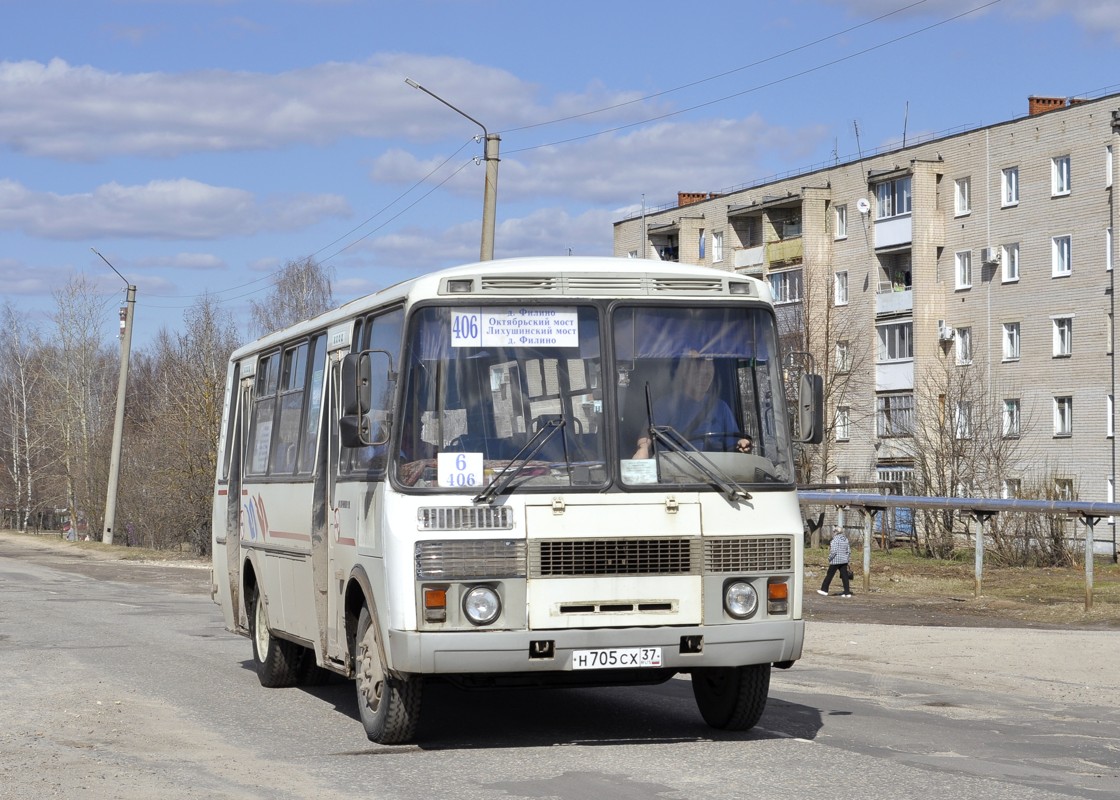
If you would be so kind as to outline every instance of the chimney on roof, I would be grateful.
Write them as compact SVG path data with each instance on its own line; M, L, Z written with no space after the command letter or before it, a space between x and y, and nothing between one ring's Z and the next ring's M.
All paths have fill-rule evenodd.
M1030 96L1028 99L1029 107L1029 115L1032 116L1048 112L1057 109L1066 107L1067 102L1067 98Z
M678 192L678 207L684 206L711 199L721 196L719 193L711 192Z

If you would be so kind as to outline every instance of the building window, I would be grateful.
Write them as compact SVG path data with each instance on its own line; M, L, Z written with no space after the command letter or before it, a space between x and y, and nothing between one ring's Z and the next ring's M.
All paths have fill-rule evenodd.
M1113 267L1113 256L1112 233L1112 228L1110 227L1106 229L1105 235L1106 255L1105 264L1106 262L1106 271L1111 271Z
M1106 354L1111 354L1113 351L1112 343L1114 334L1113 329L1113 316L1111 312L1106 313L1105 323L1106 325L1106 335L1105 340L1106 350Z
M972 274L972 255L971 250L957 252L955 255L956 290L971 288Z
M1053 357L1068 357L1072 355L1072 336L1073 316L1064 316L1062 317L1053 317Z
M877 436L884 438L910 436L913 432L914 398L912 394L900 394L896 395L881 395L876 398L877 406Z
M1017 398L1009 398L1004 400L1003 411L1003 436L1007 438L1017 438L1020 434L1020 400Z
M835 273L834 280L834 304L838 306L847 305L849 301L848 294L848 271L840 271Z
M1020 358L1020 322L1003 323L1003 361L1018 361Z
M955 412L955 432L957 440L971 439L971 427L972 405L970 401L957 401Z
M1072 396L1059 396L1054 398L1054 435L1060 437L1072 436Z
M1114 396L1111 394L1106 395L1106 437L1111 439L1114 435Z
M845 441L849 440L850 434L850 407L846 406L837 406L835 425L835 437L837 441Z
M631 259L635 259L638 258L638 250L630 250L627 257Z
M1070 155L1056 157L1051 160L1052 192L1052 196L1061 196L1070 194L1071 188L1070 163Z
M967 365L972 363L971 327L959 327L955 329L956 353L956 360L958 365Z
M723 232L713 232L712 237L712 258L713 262L721 262L723 259Z
M879 345L878 362L885 362L909 360L913 358L912 327L912 322L904 322L877 326Z
M955 180L955 216L961 216L966 215L971 213L971 181L970 176Z
M1003 499L1009 499L1018 498L1021 493L1021 480L1016 478L1006 478L1002 480L1001 495Z
M1069 478L1056 478L1054 482L1054 495L1056 500L1063 501L1070 501L1074 499L1073 484L1073 480Z
M1001 173L1001 206L1005 207L1016 206L1019 202L1019 171L1017 166L1013 167L1004 168Z
M1113 150L1111 145L1106 145L1106 163L1105 167L1106 183L1106 188L1112 186L1113 180Z
M1062 277L1070 275L1072 270L1072 244L1070 234L1052 238L1052 277Z
M835 239L845 239L847 236L847 205L837 205L834 210L835 212Z
M1006 283L1009 282L1018 282L1020 273L1019 270L1019 243L1012 243L1001 246L1002 281Z
M836 372L845 373L849 372L851 368L852 357L849 340L839 340L836 344Z
M875 186L877 203L876 214L876 219L885 219L911 213L911 176L905 177L879 183Z
M702 262L705 258L706 243L705 230L701 228L698 233L698 260Z
M787 303L801 300L802 294L802 270L791 270L787 271L770 273L769 278L771 289L775 303Z

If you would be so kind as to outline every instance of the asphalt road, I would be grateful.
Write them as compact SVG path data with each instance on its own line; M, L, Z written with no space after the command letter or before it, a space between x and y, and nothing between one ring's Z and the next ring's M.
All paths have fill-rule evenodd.
M640 800L765 797L952 798L1099 798L1120 796L1120 718L1116 675L1120 638L1115 632L972 629L809 622L805 658L789 671L775 673L770 702L758 728L747 734L723 735L703 725L685 679L645 688L465 693L440 684L428 686L418 746L372 746L361 733L351 684L342 681L297 689L265 690L252 671L249 640L227 633L209 596L207 570L111 562L35 547L6 535L0 547L0 798L273 798L616 798Z

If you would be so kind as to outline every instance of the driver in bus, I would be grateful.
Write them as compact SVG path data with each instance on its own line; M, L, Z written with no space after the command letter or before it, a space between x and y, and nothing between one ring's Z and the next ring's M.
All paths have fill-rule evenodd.
M715 373L715 366L711 358L702 356L695 350L690 350L687 355L679 359L673 371L671 384L676 391L653 399L653 422L657 425L669 425L694 447L699 450L733 451L741 453L751 453L752 443L749 437L739 432L739 425L730 407L712 389ZM651 442L647 434L637 439L637 449L632 458L643 459L652 457Z

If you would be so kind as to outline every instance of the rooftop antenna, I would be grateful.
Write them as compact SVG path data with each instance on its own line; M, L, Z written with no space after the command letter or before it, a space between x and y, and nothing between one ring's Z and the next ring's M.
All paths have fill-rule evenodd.
M907 135L908 119L908 108L909 104L908 99L905 104L904 121L903 133L902 140L902 147L905 148L906 144Z
M860 144L860 133L858 124L858 120L853 120L853 124L858 153L860 161L863 161L862 150Z

